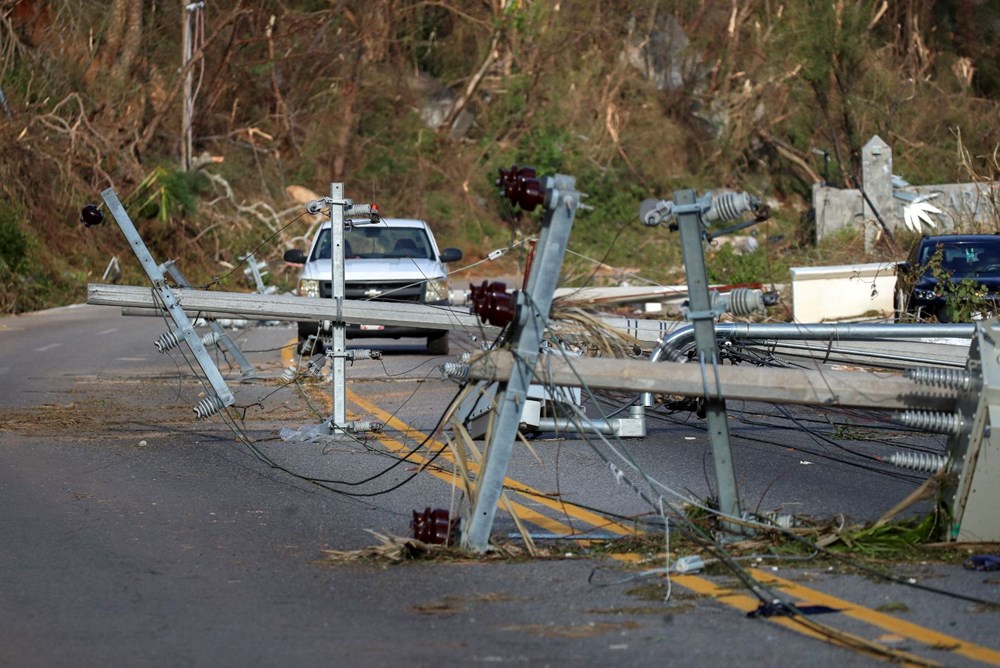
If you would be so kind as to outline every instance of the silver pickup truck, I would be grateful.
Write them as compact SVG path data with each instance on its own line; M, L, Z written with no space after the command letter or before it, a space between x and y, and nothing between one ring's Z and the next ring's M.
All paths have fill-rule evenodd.
M460 261L464 255L456 248L439 249L429 226L423 220L387 218L377 224L360 226L345 230L345 290L347 299L448 305L449 297L446 263ZM286 262L303 265L298 282L298 294L304 296L330 298L332 294L331 231L327 222L317 232L308 255L297 249L290 249L283 255ZM414 337L426 338L428 354L445 355L449 352L448 332L418 328L375 325L347 325L346 334L347 338L391 338ZM310 336L317 335L325 341L331 333L316 322L298 322L299 342L307 341Z

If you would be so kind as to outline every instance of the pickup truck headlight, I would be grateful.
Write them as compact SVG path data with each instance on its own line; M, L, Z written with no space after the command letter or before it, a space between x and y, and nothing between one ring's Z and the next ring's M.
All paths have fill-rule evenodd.
M449 297L449 291L447 279L442 278L440 279L431 279L426 281L424 299L425 302L435 302L446 301Z
M299 296L310 297L320 297L320 288L319 290L320 281L316 279L300 279L298 285L298 292Z

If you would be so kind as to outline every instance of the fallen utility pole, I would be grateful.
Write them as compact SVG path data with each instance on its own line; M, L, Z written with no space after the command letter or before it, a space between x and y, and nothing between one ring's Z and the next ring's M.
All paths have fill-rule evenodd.
M210 338L215 340L218 346L235 358L241 369L242 376L245 381L256 379L256 371L235 342L214 318L202 316L213 333ZM177 285L184 287L191 287L190 283L186 277L173 260L167 260L161 267L173 278Z
M511 361L511 372L499 391L492 432L485 452L482 474L477 482L477 494L474 508L467 526L462 531L462 547L482 553L489 549L489 539L524 406L532 381L531 369L535 366L548 324L552 301L573 223L583 195L577 191L574 177L559 174L541 179L536 178L534 169L512 167L509 173L502 170L498 183L507 198L528 212L543 204L546 211L525 289L517 293L509 322L511 344L517 355Z
M160 265L156 263L127 213L114 189L109 188L102 192L102 197L120 229L131 246L152 285L152 289L142 288L149 300L171 317L177 328L164 333L156 340L156 345L162 352L175 346L184 340L194 355L214 393L201 400L193 409L198 418L206 418L233 404L235 399L218 369L212 361L205 347L205 342L197 334L193 325L178 301L176 292L168 286L164 271L170 264ZM82 220L88 228L101 223L104 215L94 205L89 205L83 209Z
M532 371L534 382L547 386L579 386L583 383L593 389L659 393L683 396L699 397L719 392L728 399L809 405L890 409L912 409L953 410L958 400L957 390L930 386L903 377L859 371L827 371L746 366L718 365L707 382L699 364L664 362L654 365L644 360L597 358L562 359L555 355L548 355ZM485 352L469 363L469 379L504 382L509 379L514 368L514 357L511 352Z
M331 299L304 297L289 295L268 295L175 288L173 291L178 304L185 312L239 315L246 318L268 320L303 320L322 321L331 319ZM396 326L425 326L431 329L463 330L480 333L488 329L494 333L499 330L482 326L477 317L460 308L400 303L393 303L391 309L381 302L344 299L340 316L345 323ZM162 310L163 306L145 287L89 284L87 304Z

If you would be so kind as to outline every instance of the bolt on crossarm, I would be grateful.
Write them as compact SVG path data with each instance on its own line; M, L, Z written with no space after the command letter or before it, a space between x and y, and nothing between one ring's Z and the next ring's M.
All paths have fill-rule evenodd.
M515 315L510 325L515 364L509 380L499 393L499 404L478 485L476 503L467 527L463 530L462 546L466 549L482 553L489 549L489 540L521 417L543 336L548 324L551 305L576 212L582 195L575 188L575 178L564 175L536 179L534 169L512 167L511 171L500 170L501 177L498 183L502 188L504 196L529 211L541 204L547 209L532 266L525 289L517 294Z

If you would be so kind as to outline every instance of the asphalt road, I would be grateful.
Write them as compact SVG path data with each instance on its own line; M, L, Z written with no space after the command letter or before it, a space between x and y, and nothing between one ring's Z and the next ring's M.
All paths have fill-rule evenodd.
M389 453L410 448L430 432L456 388L416 344L389 341L383 361L358 362L348 371L350 415L390 422L384 436L359 443L302 444L283 441L278 432L318 423L329 411L328 386L317 381L285 387L280 378L289 357L280 350L295 334L289 326L256 327L239 333L238 340L260 378L242 384L239 369L218 360L237 399L234 421L192 419L201 388L184 355L159 355L151 343L165 327L155 318L121 317L114 308L79 306L0 320L0 665L21 666L298 666L322 662L350 666L503 664L589 666L661 664L831 666L873 665L881 658L811 637L796 621L746 617L758 602L728 573L674 576L668 601L663 577L640 577L641 569L564 542L545 559L453 558L392 565L384 561L334 562L325 550L357 550L378 544L369 531L406 536L413 510L451 505L454 495L446 473L396 461ZM883 416L857 412L847 415L797 409L791 420L773 407L731 404L734 454L742 504L753 511L875 519L915 489L920 480L872 460L893 443L940 448L940 440L884 430ZM1000 600L1000 577L951 563L879 564L905 578L968 597L964 600L860 575L820 562L763 561L751 561L758 578L780 577L779 589L799 604L824 603L831 611L807 619L941 665L1000 665L996 611L967 599ZM612 473L597 452L580 439L542 435L517 450L509 475L518 483L618 517L650 513L650 507ZM625 444L640 469L683 495L706 500L713 492L710 447L700 421L689 412L652 417L650 437ZM557 511L528 496L516 495L541 546L553 527L610 532L581 509ZM503 543L516 526L499 512L494 535ZM340 481L323 487L291 474Z

